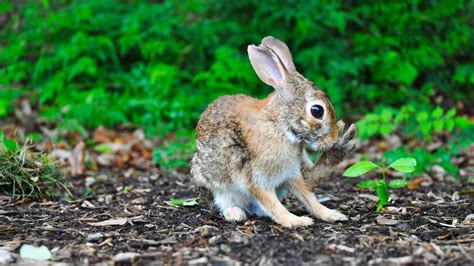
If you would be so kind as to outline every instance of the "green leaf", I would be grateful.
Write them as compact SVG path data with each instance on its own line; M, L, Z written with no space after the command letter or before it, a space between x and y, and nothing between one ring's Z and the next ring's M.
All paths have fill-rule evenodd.
M380 120L383 122L390 122L392 120L393 116L393 112L389 109L385 108L385 110L384 108L380 115Z
M369 188L376 189L378 185L378 182L374 180L367 180L365 181L360 182L355 186L362 188Z
M444 110L441 107L437 106L433 111L431 115L433 119L438 119L442 117L443 115Z
M376 168L380 168L379 166L374 163L370 161L361 161L357 163L348 168L343 174L343 176L350 177L356 177L368 172L373 169Z
M393 179L395 180L391 180L388 185L389 188L402 188L408 185L410 183L403 179Z
M109 153L113 151L113 149L110 144L99 144L94 147L94 150L102 154L104 154Z
M197 199L173 199L169 201L165 201L166 204L177 207L184 206L193 206L198 205Z
M453 118L456 114L456 110L455 108L451 108L446 114L445 118L448 119Z
M15 151L19 150L19 146L15 140L7 139L3 139L2 143L4 147L8 150L12 152L17 152Z
M8 107L9 103L5 100L4 99L0 99L0 117L6 117L8 113Z
M388 136L395 128L393 124L382 124L380 127L380 131L381 135L386 136Z
M439 133L443 132L444 127L444 123L445 124L443 120L435 120L437 121L433 121L432 125L435 132Z
M429 114L426 112L419 112L416 116L416 120L421 123L422 122L424 122L428 120Z
M401 158L391 163L388 167L396 170L403 173L410 173L414 171L417 163L415 159L413 158Z
M379 183L376 189L376 191L379 197L379 201L377 207L377 212L380 212L384 205L386 205L388 202L389 196L388 192L387 187L384 181L383 181Z

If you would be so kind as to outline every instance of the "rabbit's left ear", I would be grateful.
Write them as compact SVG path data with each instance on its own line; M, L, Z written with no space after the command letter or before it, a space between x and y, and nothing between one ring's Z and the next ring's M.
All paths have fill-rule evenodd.
M275 89L282 98L287 99L291 98L292 94L288 87L287 83L288 77L288 73L284 65L279 57L270 49L264 46L248 45L248 53L250 61L256 73L261 80Z
M296 70L295 66L294 65L291 53L287 45L283 42L282 41L271 36L266 36L262 41L261 45L270 49L275 53L276 53L281 60L285 67L289 72L295 72Z

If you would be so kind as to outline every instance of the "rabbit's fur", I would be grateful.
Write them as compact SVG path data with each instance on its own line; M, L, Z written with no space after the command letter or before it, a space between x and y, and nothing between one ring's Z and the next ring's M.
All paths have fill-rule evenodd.
M265 37L259 46L252 45L248 47L249 58L255 71L262 81L274 87L276 91L263 100L256 99L243 95L223 96L214 101L202 114L197 126L196 152L192 160L191 172L195 183L211 191L216 205L228 221L243 221L250 214L270 217L283 226L292 227L312 225L313 221L310 217L300 217L291 213L281 204L280 199L290 192L303 203L312 215L325 221L347 220L346 216L337 211L326 208L318 202L311 188L330 174L333 168L348 154L356 149L355 126L351 125L345 134L341 134L344 127L343 121L336 122L334 109L324 92L296 71L288 47L282 42L272 37ZM304 145L316 151L324 152L315 165L311 161L304 150ZM311 106L320 105L324 110L324 114L319 120L311 114Z

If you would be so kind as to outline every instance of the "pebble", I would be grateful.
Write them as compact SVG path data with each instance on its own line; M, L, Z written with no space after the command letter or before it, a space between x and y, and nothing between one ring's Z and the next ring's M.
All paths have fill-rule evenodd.
M133 260L136 257L140 255L139 253L129 252L125 252L123 253L119 253L113 257L113 261L116 262L120 262Z
M102 233L92 233L87 235L86 240L88 242L97 242L101 240L104 236Z
M10 252L6 250L0 249L0 264L6 264L14 260L13 259L13 258Z

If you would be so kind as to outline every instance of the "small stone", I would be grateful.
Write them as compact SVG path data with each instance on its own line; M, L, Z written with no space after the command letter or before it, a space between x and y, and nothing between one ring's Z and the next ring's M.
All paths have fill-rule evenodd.
M86 240L88 242L97 242L101 240L104 236L102 233L92 233L87 235Z
M6 250L0 249L0 264L6 264L13 261L13 258L10 252Z
M119 262L130 261L134 259L141 254L137 253L131 252L125 252L123 253L119 253L113 257L113 261L115 262Z
M226 253L230 253L231 251L231 247L225 244L221 244L220 247L221 250Z
M247 237L241 233L237 231L234 231L229 239L229 242L233 243L237 243L248 244L249 241Z

